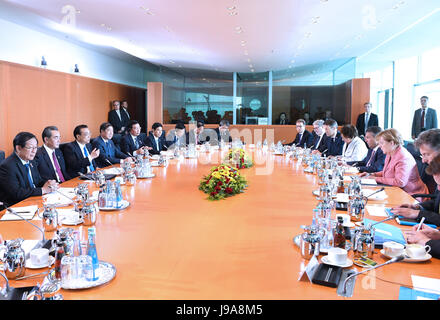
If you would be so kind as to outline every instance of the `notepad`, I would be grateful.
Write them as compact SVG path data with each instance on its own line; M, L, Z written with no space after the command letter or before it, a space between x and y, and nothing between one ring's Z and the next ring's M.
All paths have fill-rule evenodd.
M406 241L401 230L397 227L391 225L384 222L384 223L377 224L372 227L375 229L375 233L374 240L376 245L382 245L384 242L391 241L397 242L405 245ZM372 220L368 219L364 219L364 225L371 225L376 222Z
M418 290L411 289L406 287L400 287L399 296L399 300L439 300L440 296L439 294L430 293Z
M17 207L11 208L14 212L18 214L20 217L18 217L15 215L7 211L6 212L0 220L3 221L17 221L25 219L25 220L29 220L33 219L34 216L37 210L38 210L38 206L34 205L30 206L22 207ZM21 216L24 219L20 219Z
M361 179L361 184L364 185L377 185L377 183L375 179L371 179L363 178L365 179Z
M417 290L429 293L438 294L440 294L440 279L424 277L421 276L411 275L413 287Z
M387 217L388 215L385 207L377 206L366 206L367 211L370 216L381 217Z

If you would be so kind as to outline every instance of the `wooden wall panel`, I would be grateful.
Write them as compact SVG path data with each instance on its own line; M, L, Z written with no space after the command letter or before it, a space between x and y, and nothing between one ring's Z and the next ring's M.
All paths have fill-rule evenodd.
M12 63L0 61L0 149L5 151L8 156L13 151L12 142L15 135L21 131L29 131L36 135L41 146L41 132L47 125L54 125L59 128L62 142L68 142L73 140L73 130L76 125L81 124L89 125L93 138L99 134L99 125L107 120L108 113L111 108L111 101L117 99L127 99L129 106L129 111L133 119L137 119L144 127L145 119L145 89L128 86L81 76ZM136 117L143 114L142 118Z
M359 115L365 112L364 105L366 102L370 102L370 78L363 78L361 79L352 79L351 82L351 123L355 125Z
M163 83L159 82L147 82L147 99L148 103L147 114L147 126L146 131L151 130L153 123L158 122L163 123Z

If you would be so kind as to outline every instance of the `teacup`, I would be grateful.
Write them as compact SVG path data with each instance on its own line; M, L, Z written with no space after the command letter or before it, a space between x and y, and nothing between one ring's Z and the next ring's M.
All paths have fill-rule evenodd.
M408 244L406 247L406 253L410 258L414 258L416 259L425 257L427 253L429 253L431 249L432 248L428 245L423 246L419 244Z
M389 256L390 257L394 257L402 255L404 252L404 245L401 244L396 242L390 241L383 243L383 248L385 255Z
M49 258L49 250L45 248L37 248L39 249L35 249L30 252L30 258L32 265L39 266L44 266L48 264Z
M330 262L341 265L341 264L345 264L347 260L347 250L340 248L330 248L328 252L328 258L330 261Z

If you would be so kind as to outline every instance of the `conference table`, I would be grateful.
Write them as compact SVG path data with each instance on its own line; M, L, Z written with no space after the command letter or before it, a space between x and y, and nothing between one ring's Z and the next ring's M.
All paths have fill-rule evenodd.
M207 175L212 167L221 163L225 156L225 151L215 150L208 152L200 151L197 159L170 159L167 167L152 167L156 177L149 179L138 179L135 186L122 186L123 197L130 202L130 206L123 211L100 211L95 225L98 255L99 259L113 264L117 269L115 278L105 285L83 290L60 290L65 300L122 299L164 299L168 300L219 299L271 300L314 299L398 299L400 286L412 286L411 275L435 278L440 278L440 261L435 259L420 263L399 262L374 270L374 279L367 274L358 276L352 298L341 297L337 295L336 289L315 284L307 280L297 280L309 261L302 258L299 248L293 242L294 237L304 232L300 225L311 225L312 213L318 202L312 192L319 188L317 175L305 173L300 161L268 151L245 148L256 164L252 168L239 170L249 183L245 192L219 201L210 201L198 187L203 176ZM1 221L0 232L4 239L41 239L41 233L23 221ZM369 201L369 205L392 207L405 203L414 203L414 199L398 187L385 187L388 198L382 201ZM42 282L43 276L19 281L10 281L13 287L23 287ZM88 183L91 191L98 190L94 182L85 182L77 178L63 183L61 187L74 187L80 183ZM18 203L14 207L37 204L41 207L42 197L33 197ZM376 249L373 259L379 264L389 260ZM86 234L88 226L80 225L72 228ZM43 271L27 269L26 275ZM46 233L46 238L52 238L54 233ZM366 218L381 220L377 217L369 217L367 211ZM398 226L394 220L386 223ZM348 257L354 258L351 250ZM363 270L353 265L356 270Z

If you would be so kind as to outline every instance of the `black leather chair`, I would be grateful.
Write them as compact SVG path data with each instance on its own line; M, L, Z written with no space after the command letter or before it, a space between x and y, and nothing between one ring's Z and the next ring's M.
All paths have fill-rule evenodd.
M115 145L116 148L120 151L121 151L121 143L123 135L121 134L114 134L112 140Z

